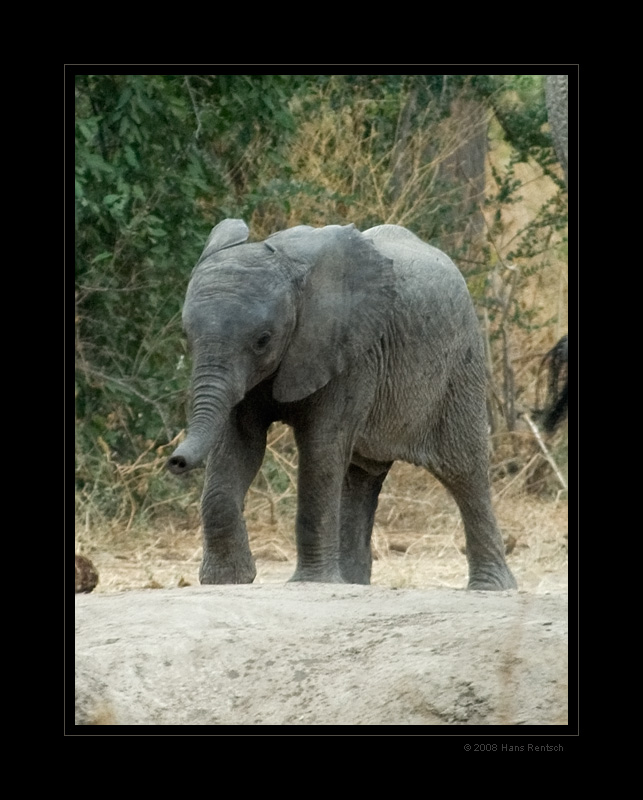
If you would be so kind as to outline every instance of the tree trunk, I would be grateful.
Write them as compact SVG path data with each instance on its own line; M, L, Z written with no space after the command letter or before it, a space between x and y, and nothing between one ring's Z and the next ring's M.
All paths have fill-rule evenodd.
M563 169L566 185L568 185L568 75L547 75L545 85L546 102L551 133L557 157Z
M475 243L484 232L484 219L482 211L485 193L485 166L487 151L488 114L484 103L478 100L456 97L451 105L451 118L455 135L454 146L451 153L441 163L439 173L440 183L451 188L453 199L445 218L445 233L441 237L441 242L447 253L454 254L464 246Z

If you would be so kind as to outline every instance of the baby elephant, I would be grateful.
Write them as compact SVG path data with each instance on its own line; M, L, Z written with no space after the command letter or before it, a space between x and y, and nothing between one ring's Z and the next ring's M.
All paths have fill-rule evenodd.
M253 582L256 572L242 515L245 494L262 463L269 424L279 419L293 427L299 453L296 581L370 583L372 561L370 541L379 492L393 461L401 460L425 467L445 485L457 502L464 522L470 589L501 590L515 587L490 501L483 350L475 313L463 276L448 257L400 226L382 225L360 233L354 226L296 227L274 234L261 243L246 243L249 232L244 221L228 219L214 227L190 279L182 319L193 355L192 410L187 437L167 461L170 471L179 475L207 461L202 507L204 548L199 580L207 584Z

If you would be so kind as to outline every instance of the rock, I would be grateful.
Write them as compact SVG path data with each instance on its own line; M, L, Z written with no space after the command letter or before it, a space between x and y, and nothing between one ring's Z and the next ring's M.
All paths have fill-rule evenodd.
M75 556L75 593L88 593L92 591L98 583L99 579L98 573L91 561L86 557L77 553Z
M76 596L76 725L566 725L568 691L567 594L469 591L453 589L421 590L335 584L284 584L192 587Z

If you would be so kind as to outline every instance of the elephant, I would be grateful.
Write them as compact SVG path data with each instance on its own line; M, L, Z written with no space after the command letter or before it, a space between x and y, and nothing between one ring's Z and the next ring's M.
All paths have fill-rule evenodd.
M192 404L187 436L168 459L167 468L176 475L207 463L202 499L203 555L199 578L202 584L251 583L257 574L243 517L244 498L262 463L269 424L278 420L292 426L299 455L296 527L297 563L291 581L370 584L372 560L370 541L380 488L395 459L425 467L452 493L463 519L469 572L468 589L501 590L517 587L505 560L504 544L495 519L490 496L483 346L474 309L464 278L451 259L401 226L383 225L360 232L354 225L298 226L275 233L261 242L248 243L249 229L243 220L227 219L214 226L188 284L182 318L192 356Z
M566 418L568 411L568 337L566 333L545 356L540 367L548 366L548 374L547 401L544 409L537 409L538 413L542 418L543 429L549 434L553 433L561 422Z

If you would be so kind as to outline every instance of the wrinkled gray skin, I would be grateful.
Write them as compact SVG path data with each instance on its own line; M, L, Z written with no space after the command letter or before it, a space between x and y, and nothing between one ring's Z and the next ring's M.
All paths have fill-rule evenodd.
M263 460L268 426L277 419L293 426L299 453L296 581L370 583L371 566L370 538L380 489L394 459L425 467L449 489L459 506L464 522L470 589L505 589L517 586L505 562L503 542L492 511L488 481L485 370L476 317L463 277L448 257L399 226L383 225L361 233L352 226L296 227L276 234L261 242L247 245L248 229L243 221L228 219L214 228L189 283L182 317L193 355L193 406L187 437L168 460L168 469L178 475L208 461L202 503L204 550L199 580L207 584L253 582L256 572L242 515L245 495Z
M546 104L553 142L557 157L563 169L566 186L568 182L568 75L547 75L545 83Z

